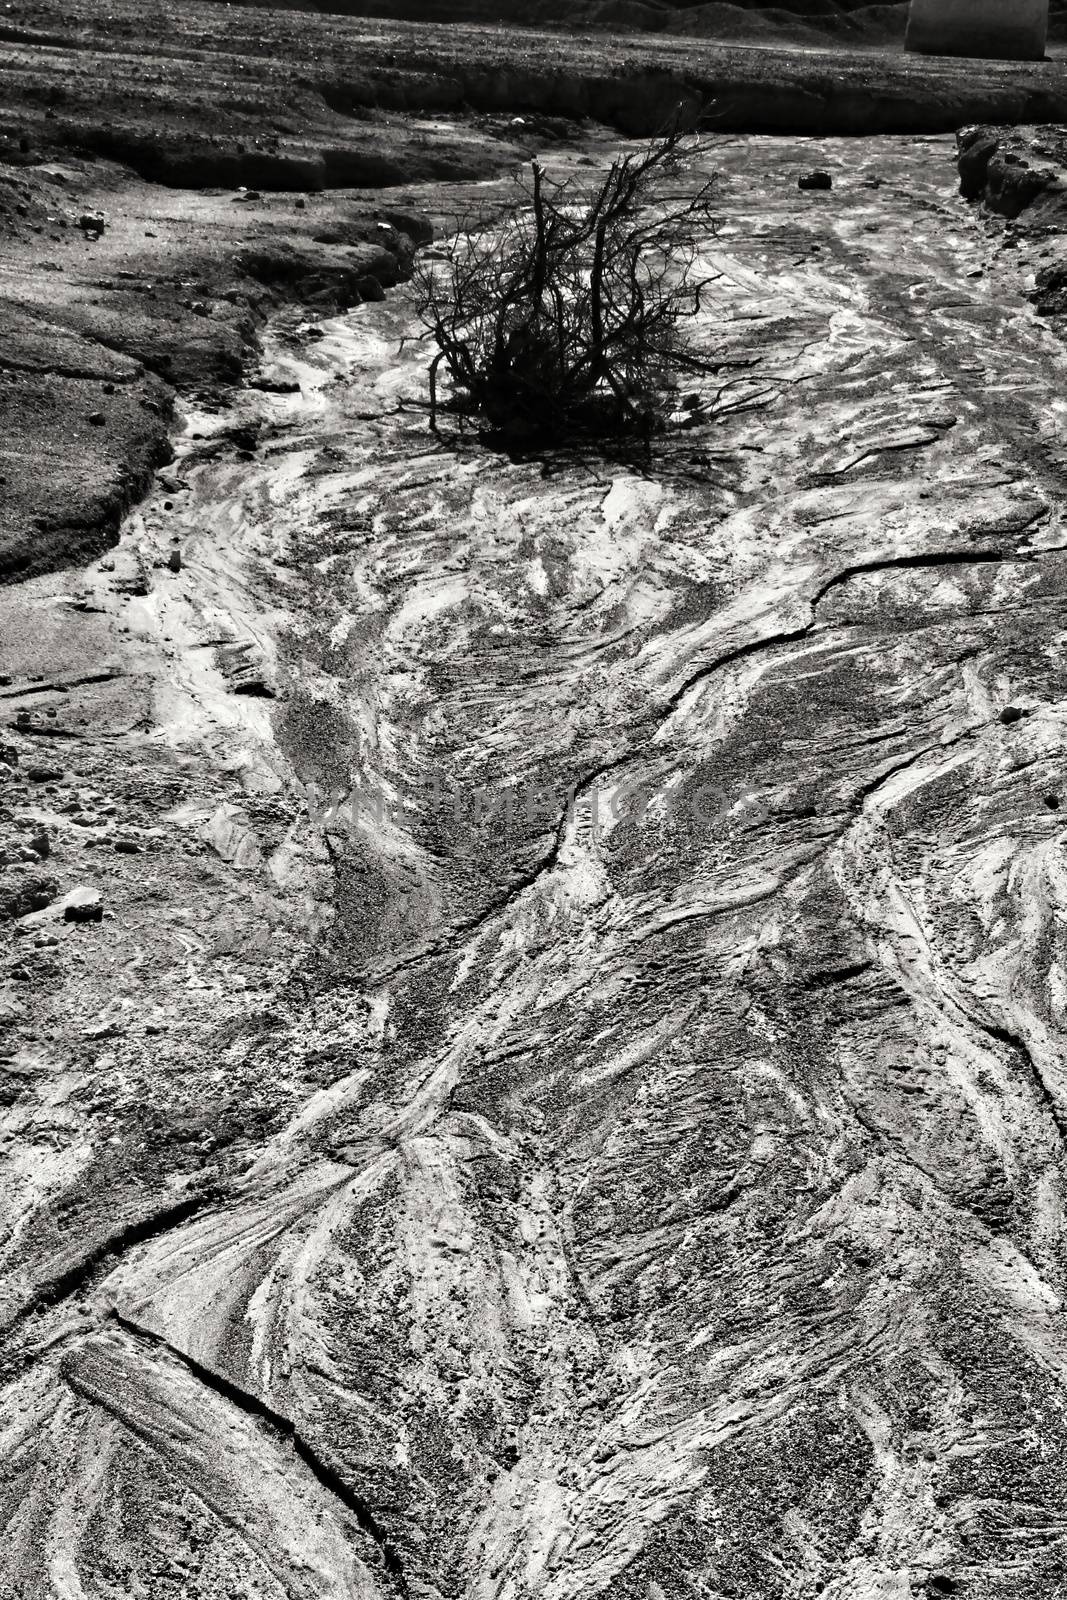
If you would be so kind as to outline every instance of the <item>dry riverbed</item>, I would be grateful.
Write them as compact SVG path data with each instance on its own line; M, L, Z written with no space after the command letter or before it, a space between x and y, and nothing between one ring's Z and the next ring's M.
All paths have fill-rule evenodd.
M1063 969L1067 532L1063 524L1067 354L1026 301L1002 234L959 200L950 138L810 142L719 140L722 227L706 253L719 278L702 337L723 354L720 374L683 399L672 444L644 470L580 458L518 463L428 434L407 289L312 327L290 312L269 323L259 388L184 415L174 462L101 559L0 591L6 879L29 898L5 924L0 1136L5 1386L0 1394L4 1592L19 1597L570 1597L1051 1596L1067 1592ZM816 165L834 174L833 192L800 194L797 175Z

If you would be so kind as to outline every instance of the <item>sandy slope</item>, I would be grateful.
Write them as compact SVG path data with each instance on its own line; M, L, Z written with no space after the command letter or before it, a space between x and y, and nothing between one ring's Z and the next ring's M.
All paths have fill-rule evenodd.
M1063 690L1063 351L1023 303L993 234L958 201L947 139L804 144L737 138L719 143L723 225L707 256L722 276L706 334L728 362L655 472L511 462L427 435L403 292L307 335L277 323L268 371L302 383L299 396L245 395L241 420L262 424L257 459L239 460L213 416L190 416L172 481L131 520L113 558L3 596L9 731L9 829L47 826L58 886L98 885L108 913L98 925L21 918L6 966L3 1477L4 1591L19 1597L448 1595L549 1597L1055 1595L1065 1586L1064 1431ZM796 174L815 162L835 172L834 193L799 197Z

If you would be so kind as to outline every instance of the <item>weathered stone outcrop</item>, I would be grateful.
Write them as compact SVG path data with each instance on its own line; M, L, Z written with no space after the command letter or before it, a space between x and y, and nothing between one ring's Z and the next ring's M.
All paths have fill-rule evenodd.
M981 200L988 210L1011 220L1030 210L1032 219L1048 223L1055 214L1067 215L1067 151L1063 131L1056 128L1013 128L980 126L961 130L957 137L957 160L962 195L969 200Z

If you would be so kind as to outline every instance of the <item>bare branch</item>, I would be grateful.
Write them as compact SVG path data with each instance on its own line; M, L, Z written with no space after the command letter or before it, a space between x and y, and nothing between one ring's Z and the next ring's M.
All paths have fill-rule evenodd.
M591 437L631 433L646 439L670 411L668 389L676 373L711 368L715 363L683 340L682 324L700 313L715 273L698 271L701 248L715 233L710 183L679 195L684 140L676 127L642 150L618 157L590 194L581 194L573 181L553 182L535 161L515 203L493 222L475 216L461 227L445 261L418 263L420 335L437 347L429 368L431 427L437 427L439 370L448 373L452 410L477 416L503 443L552 443L581 433Z

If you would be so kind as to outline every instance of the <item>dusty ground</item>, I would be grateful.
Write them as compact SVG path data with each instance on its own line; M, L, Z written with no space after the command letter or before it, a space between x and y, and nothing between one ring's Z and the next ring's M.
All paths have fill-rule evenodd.
M405 288L332 320L279 313L266 329L263 377L293 392L242 391L225 410L184 409L172 466L105 556L0 592L6 874L3 1097L3 1589L14 1597L266 1599L371 1595L687 1598L1067 1595L1063 1018L1064 348L1025 299L1012 239L958 199L951 139L720 139L723 228L707 254L721 275L704 335L730 365L685 404L685 425L651 471L515 462L428 435ZM798 195L799 171L831 169L833 193Z

